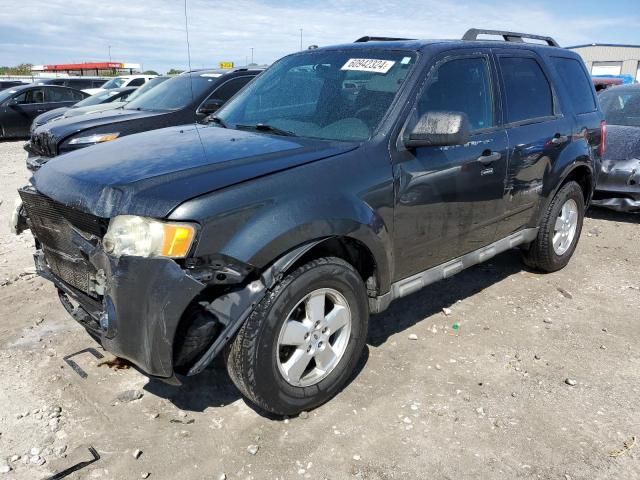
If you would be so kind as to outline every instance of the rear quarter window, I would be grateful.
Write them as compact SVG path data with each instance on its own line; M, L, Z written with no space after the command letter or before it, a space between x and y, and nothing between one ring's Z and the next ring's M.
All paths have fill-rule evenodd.
M592 112L596 110L596 105L592 90L591 82L587 77L585 71L580 62L575 59L560 57L553 57L552 61L568 93L574 111L579 114Z

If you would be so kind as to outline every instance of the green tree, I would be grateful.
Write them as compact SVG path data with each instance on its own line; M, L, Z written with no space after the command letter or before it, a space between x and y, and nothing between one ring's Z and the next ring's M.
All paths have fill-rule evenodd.
M9 67L5 66L0 67L0 74L9 75L31 75L31 70L33 65L29 63L24 63L13 67Z
M157 72L153 70L147 70L143 72L143 74L148 75L159 75L158 72Z
M184 72L184 70L181 70L173 68L167 72L167 75L176 75L180 74Z

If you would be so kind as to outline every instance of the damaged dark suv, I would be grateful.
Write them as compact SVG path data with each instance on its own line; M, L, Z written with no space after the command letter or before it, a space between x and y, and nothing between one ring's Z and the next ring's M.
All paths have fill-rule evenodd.
M575 53L562 49L550 38L496 31L506 41L476 40L480 31L472 30L460 41L423 41L364 37L355 43L294 53L278 61L216 113L209 125L186 125L137 134L54 158L33 175L32 185L19 190L25 207L16 224L28 226L36 237L36 270L55 284L63 305L105 349L131 361L147 374L171 381L201 372L216 356L223 355L232 381L251 403L276 414L292 414L318 406L336 394L349 380L366 344L369 315L383 311L390 302L511 248L521 247L527 265L547 273L563 268L570 260L580 236L584 211L592 196L601 146L602 115L584 65ZM560 71L567 66L585 77L581 84L568 84ZM547 42L548 46L523 41L530 38Z

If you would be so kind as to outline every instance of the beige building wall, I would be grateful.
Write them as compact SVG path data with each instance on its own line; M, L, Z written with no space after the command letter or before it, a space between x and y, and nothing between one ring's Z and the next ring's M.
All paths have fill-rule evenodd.
M594 68L601 71L612 70L619 66L620 74L630 75L638 81L640 81L640 46L602 45L595 44L568 48L579 54L583 59L588 69L592 73L598 73L598 71L594 72Z

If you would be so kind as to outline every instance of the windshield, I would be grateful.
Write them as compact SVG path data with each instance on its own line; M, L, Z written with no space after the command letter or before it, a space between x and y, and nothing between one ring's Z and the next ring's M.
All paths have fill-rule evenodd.
M101 92L97 94L90 96L72 106L73 108L82 107L104 103L110 98L118 94L117 92L109 91Z
M415 54L396 51L353 51L312 51L285 57L259 76L237 96L218 112L217 117L229 127L241 129L257 125L266 132L265 125L294 135L342 141L361 141L370 137L381 122L415 61Z
M126 109L134 109L150 111L163 111L178 110L183 108L206 92L211 89L217 78L203 74L193 74L191 75L182 75L174 77L164 82L127 104Z
M0 91L0 103L4 102L6 100L11 97L11 96L17 92L17 90L11 89L8 90Z
M600 94L599 98L607 123L612 125L635 126L640 127L640 89L618 89L614 88L606 91Z
M107 89L119 88L120 87L125 83L126 79L121 77L117 77L110 80L103 84L100 88Z
M128 102L132 101L140 96L144 93L158 85L169 79L171 77L156 77L149 80L145 84L138 88L127 97Z

